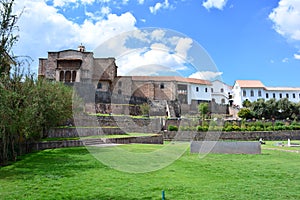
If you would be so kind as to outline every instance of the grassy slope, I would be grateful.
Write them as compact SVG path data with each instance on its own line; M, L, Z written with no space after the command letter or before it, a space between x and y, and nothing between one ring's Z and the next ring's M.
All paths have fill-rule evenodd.
M0 199L124 199L161 199L161 191L165 190L167 199L300 199L300 168L300 154L265 150L262 155L209 155L200 160L198 156L187 153L171 165L161 170L143 174L132 174L120 172L99 163L84 147L60 149L46 150L24 156L21 160L10 166L0 168ZM161 148L159 145L124 145L122 148L138 152L145 152Z

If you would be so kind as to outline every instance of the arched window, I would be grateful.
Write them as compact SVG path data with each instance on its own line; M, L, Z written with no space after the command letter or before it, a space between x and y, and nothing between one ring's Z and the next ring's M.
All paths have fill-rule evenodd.
M224 89L222 87L220 90L221 93L224 93Z
M205 92L208 92L208 90L209 89L205 88Z
M211 92L212 94L214 90L212 89L214 88L211 88Z
M73 71L72 74L72 82L75 82L76 80L76 71Z
M262 93L260 89L258 92L258 96L261 97L262 95Z
M196 87L196 92L199 92L199 87Z
M118 92L119 95L123 94L122 93L121 89L119 89Z
M64 81L64 77L65 75L64 71L60 71L59 81L62 82Z
M65 82L71 82L71 71L66 71L65 76Z
M286 97L287 98L289 98L289 94L287 92Z
M253 97L254 95L254 91L252 89L250 92L250 96Z
M282 94L280 92L279 97L282 98Z
M243 97L246 97L247 93L246 95L246 90L243 90Z
M269 98L269 94L267 92L266 94L266 98L268 99Z
M97 87L97 89L102 89L102 83L100 82L98 82Z
M225 104L225 99L223 97L221 100L222 105L223 104Z

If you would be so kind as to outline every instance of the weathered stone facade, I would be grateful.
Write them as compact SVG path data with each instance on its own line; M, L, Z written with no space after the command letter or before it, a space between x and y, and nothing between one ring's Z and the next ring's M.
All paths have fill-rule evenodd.
M63 82L72 85L76 84L76 89L79 90L79 95L83 97L86 105L96 104L97 110L101 110L105 113L109 112L114 113L119 110L121 112L123 110L118 108L113 109L101 104L113 104L136 105L146 102L153 106L158 105L158 109L152 108L151 113L161 113L176 117L180 115L181 110L188 114L193 108L197 113L197 106L201 101L211 101L211 82L204 80L171 76L117 76L117 67L115 62L115 58L94 58L93 52L86 52L84 46L79 46L79 50L66 50L55 52L48 52L48 58L43 58L39 59L39 77L43 77L49 80ZM131 112L126 109L126 113L117 113L115 114L127 114ZM182 109L177 106L187 105Z

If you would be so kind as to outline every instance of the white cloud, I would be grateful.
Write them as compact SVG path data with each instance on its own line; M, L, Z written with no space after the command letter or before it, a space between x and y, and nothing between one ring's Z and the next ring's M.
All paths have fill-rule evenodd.
M274 24L273 28L281 35L287 38L288 39L300 41L300 1L298 0L280 0L278 6L270 13L269 18L270 19L274 22Z
M168 49L165 45L156 43L152 45L150 49L138 49L129 53L124 56L117 59L117 65L119 66L118 71L120 75L156 75L164 73L165 74L174 73L179 70L183 70L187 68L184 65L186 61L183 60L175 54L169 53Z
M213 80L217 78L223 74L223 72L219 72L207 71L200 71L196 72L190 75L189 78L195 78L205 80Z
M192 47L193 41L191 38L180 38L178 41L177 45L175 49L176 53L184 59L187 59L187 54L189 49Z
M101 12L103 15L107 15L111 13L111 9L108 7L106 6L101 8Z
M282 60L283 63L288 63L289 61L289 59L287 58L285 58L283 59Z
M144 4L144 0L137 0L140 5Z
M164 30L160 29L158 29L154 30L151 34L151 39L153 40L160 41L164 38L165 34L166 34Z
M162 3L159 2L157 3L153 6L149 7L149 9L152 14L156 14L158 10L159 11L161 9L166 9L171 8L171 7L168 0L166 0Z
M87 19L81 24L76 23L69 20L63 15L59 13L55 7L47 5L43 0L16 0L15 12L20 12L25 7L24 11L20 19L18 24L20 28L20 40L14 50L16 55L26 55L30 56L35 60L34 67L36 68L38 64L37 63L38 58L47 56L47 51L56 51L64 49L76 49L79 44L81 43L85 45L87 50L92 50L100 43L110 38L123 32L135 29L136 19L131 13L127 12L120 15L112 14L108 14L106 19L103 19L95 22L91 20Z
M203 6L208 10L212 8L216 8L220 10L224 10L223 9L225 6L227 2L227 0L206 0L206 1L202 3L202 7Z
M294 59L300 60L300 54L294 54Z

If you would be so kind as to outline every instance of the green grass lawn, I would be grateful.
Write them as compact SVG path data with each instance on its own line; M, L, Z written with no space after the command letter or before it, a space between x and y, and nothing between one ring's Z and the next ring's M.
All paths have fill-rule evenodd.
M117 171L99 162L83 147L67 148L46 150L26 155L12 165L0 168L0 199L105 199L127 200L138 199L161 199L161 191L165 190L167 200L174 199L193 199L197 200L202 199L300 199L300 154L269 150L263 150L262 155L231 155L211 154L200 160L198 155L187 152L170 166L154 172L139 174L133 174ZM156 150L163 147L163 145L151 145L134 144L120 146L126 150L136 152L147 152Z

